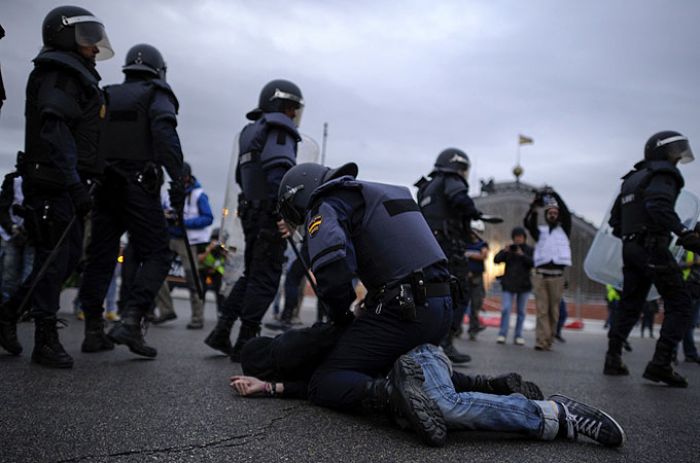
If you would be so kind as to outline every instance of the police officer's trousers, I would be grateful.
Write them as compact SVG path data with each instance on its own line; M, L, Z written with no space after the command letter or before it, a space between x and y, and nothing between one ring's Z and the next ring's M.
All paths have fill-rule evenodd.
M450 296L428 298L427 304L423 307L418 307L416 320L412 321L401 320L396 302L386 303L378 311L376 307L368 307L365 313L355 320L343 334L336 345L315 372L309 384L309 399L317 405L349 411L357 408L362 401L367 381L386 375L400 356L419 345L427 343L438 345L446 335L452 320L452 302Z
M95 203L92 213L92 236L87 248L87 260L79 295L82 307L87 316L101 316L103 301L110 283L120 249L120 238L124 232L128 232L129 246L133 246L135 256L141 264L135 269L129 292L125 294L128 300L119 302L123 314L133 313L140 316L150 309L157 293L169 270L172 254L168 245L167 225L158 193L147 192L142 186L134 181L109 178L96 192Z
M682 339L691 321L691 300L678 265L673 256L663 242L656 246L648 247L637 241L625 241L623 245L623 289L619 309L612 314L612 324L608 334L609 340L609 354L620 354L624 342L638 320L650 288L654 284L664 300L664 318L657 346L657 353L660 348L669 353Z
M257 329L267 309L273 301L278 290L284 261L284 253L286 246L286 241L282 239L277 229L275 217L268 210L251 208L243 212L241 219L245 234L244 270L243 275L237 280L231 292L221 308L220 315L222 319L232 321L240 319L243 324L252 328Z

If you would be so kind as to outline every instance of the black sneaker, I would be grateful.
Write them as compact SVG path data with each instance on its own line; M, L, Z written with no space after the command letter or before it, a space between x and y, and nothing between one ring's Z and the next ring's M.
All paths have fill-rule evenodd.
M405 418L410 422L412 428L417 432L424 443L431 446L441 446L445 444L447 435L447 427L443 416L436 403L426 395L423 389L424 378L422 369L419 364L406 355L402 355L395 363L389 376L392 386L390 401L395 414Z
M146 357L153 358L157 356L157 349L147 345L144 340L140 325L132 324L127 324L123 322L117 322L108 333L108 337L116 344L123 344L127 346L132 353Z
M624 376L629 375L629 371L626 365L622 362L621 355L617 354L606 354L603 374L607 375L618 376Z
M626 440L626 435L622 427L609 415L601 410L559 394L554 394L547 399L553 401L562 407L564 414L565 423L562 423L562 419L560 417L560 427L564 424L566 425L566 438L573 441L578 439L578 435L581 434L603 445L611 447L618 447L623 445Z
M643 378L656 382L663 382L672 387L684 388L688 387L688 380L673 370L672 366L668 365L665 366L656 364L649 362L643 374Z

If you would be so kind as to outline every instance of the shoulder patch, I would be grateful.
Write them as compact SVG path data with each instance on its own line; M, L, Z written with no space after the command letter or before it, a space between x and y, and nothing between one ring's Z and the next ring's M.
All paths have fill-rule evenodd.
M308 228L308 232L310 237L313 237L319 230L322 223L323 219L321 215L316 215L309 221Z

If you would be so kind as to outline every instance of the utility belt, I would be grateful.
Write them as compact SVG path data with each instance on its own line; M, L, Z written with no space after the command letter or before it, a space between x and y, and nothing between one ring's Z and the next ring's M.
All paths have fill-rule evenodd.
M671 237L669 234L659 233L649 233L644 231L621 236L623 241L629 243L633 242L636 243L648 249L655 248L668 248L671 241Z
M365 305L374 306L376 314L380 314L382 309L383 305L396 301L398 306L400 319L410 321L416 320L416 308L419 306L424 306L428 298L435 297L451 296L453 291L453 285L449 282L426 283L424 280L424 275L422 271L416 271L406 278L390 285L383 285L377 288L369 289L365 301Z
M538 268L534 270L536 274L539 275L544 278L552 278L559 277L563 276L564 272L563 270L553 269Z
M260 200L250 200L246 199L242 192L238 196L238 202L239 214L242 215L245 211L250 210L267 210L274 211L274 202L268 199Z
M124 169L114 164L107 165L106 172L116 174L119 178L125 182L132 182L138 184L147 192L151 194L159 193L164 180L162 169L155 162L147 162L142 168L133 170L131 169Z
M23 176L23 181L30 185L53 191L67 191L67 186L64 173L59 169L51 165L37 162L30 162L22 160L19 166Z

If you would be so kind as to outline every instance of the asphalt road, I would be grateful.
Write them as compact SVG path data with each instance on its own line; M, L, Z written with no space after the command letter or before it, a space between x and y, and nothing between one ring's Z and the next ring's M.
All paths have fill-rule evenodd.
M477 342L459 341L458 346L475 357L465 372L492 374L516 370L540 385L546 395L557 391L604 408L619 421L629 435L626 447L613 451L588 441L575 443L530 441L515 435L474 432L450 433L447 446L437 449L422 446L414 435L396 429L386 420L339 414L298 401L240 398L229 389L227 378L241 369L201 343L215 321L214 307L208 302L204 331L185 330L189 312L187 301L175 299L180 319L163 326L151 327L146 338L160 350L155 360L139 359L123 347L101 354L81 354L82 326L69 312L61 313L71 324L61 331L61 340L76 362L72 370L51 370L30 364L33 326L25 323L18 328L25 351L19 358L0 353L0 462L8 462L254 462L393 462L448 461L543 462L700 462L700 418L700 364L680 364L678 368L692 383L688 389L670 389L644 381L640 375L653 350L653 340L639 338L636 330L631 341L635 351L624 356L633 374L615 379L601 374L606 339L599 328L567 333L567 344L557 344L553 352L536 352L532 347L534 332L526 333L528 347L495 344L496 330L491 328L482 333ZM310 309L303 314L307 320L314 316ZM68 294L63 307L70 307Z

